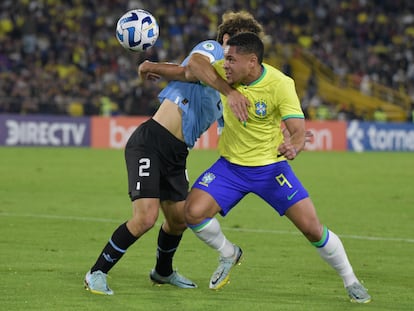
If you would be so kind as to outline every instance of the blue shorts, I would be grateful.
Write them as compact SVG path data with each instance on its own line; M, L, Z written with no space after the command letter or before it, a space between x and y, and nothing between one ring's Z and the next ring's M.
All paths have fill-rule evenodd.
M309 196L307 191L296 176L287 161L282 161L269 165L253 167L249 167L233 164L221 157L195 181L193 188L198 188L210 194L216 201L221 209L220 215L225 216L247 193L254 193L268 203L283 217L287 209L299 201Z

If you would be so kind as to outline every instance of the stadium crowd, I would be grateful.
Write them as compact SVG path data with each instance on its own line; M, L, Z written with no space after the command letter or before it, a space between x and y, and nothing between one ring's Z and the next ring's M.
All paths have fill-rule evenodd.
M30 114L35 113L79 116L84 115L150 115L158 105L157 95L164 82L156 83L138 80L137 64L144 60L180 62L195 43L207 38L215 38L216 28L222 13L228 10L249 10L265 27L267 44L293 44L312 53L332 69L338 76L353 75L361 85L371 80L408 93L414 101L414 2L407 0L295 0L286 1L236 0L154 0L150 1L92 0L3 0L0 5L0 113ZM134 53L121 48L115 37L116 20L126 11L133 8L145 8L155 15L160 25L160 35L155 47L144 53Z

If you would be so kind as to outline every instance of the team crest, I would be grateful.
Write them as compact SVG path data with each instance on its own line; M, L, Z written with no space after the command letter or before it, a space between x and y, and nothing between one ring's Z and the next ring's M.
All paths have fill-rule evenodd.
M265 117L267 113L267 106L265 102L260 102L260 101L256 103L255 104L255 113L260 117Z
M214 45L212 43L208 42L203 44L203 48L209 51L215 50L214 49Z
M201 180L200 182L199 180L199 184L204 185L202 186L208 187L209 184L214 180L216 176L212 173L208 172L204 174Z

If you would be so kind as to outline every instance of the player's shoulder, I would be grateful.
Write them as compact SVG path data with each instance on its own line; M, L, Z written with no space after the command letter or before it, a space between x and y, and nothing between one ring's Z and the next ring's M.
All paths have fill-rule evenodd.
M190 56L196 53L201 54L207 56L212 64L216 61L224 58L224 52L222 47L217 41L213 40L207 40L199 43L194 47L190 53Z
M265 63L263 63L263 66L268 74L279 78L281 79L290 78L286 75L281 71L275 67L269 64Z
M208 52L217 51L215 50L221 51L223 50L222 47L219 42L218 42L214 40L204 40L206 41L199 42L193 49L193 51L199 50L210 51Z
M263 63L263 65L266 71L266 75L269 81L271 81L279 83L292 83L294 82L292 78L285 74L281 71L273 66L266 63Z

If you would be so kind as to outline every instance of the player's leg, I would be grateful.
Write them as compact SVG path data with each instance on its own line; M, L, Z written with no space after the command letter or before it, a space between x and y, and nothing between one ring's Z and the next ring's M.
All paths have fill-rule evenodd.
M318 218L313 204L310 198L306 198L292 205L286 212L286 215L305 236L316 248L321 257L340 275L351 299L351 301L361 303L367 303L371 301L371 297L360 283L355 274L349 260L343 245L339 237L325 226L321 224Z
M219 262L219 266L213 274L211 278L209 287L212 289L218 289L227 284L229 280L229 276L231 268L238 263L242 255L242 250L227 239L221 229L220 225L215 216L218 213L224 216L230 211L246 193L235 187L236 179L228 169L228 162L223 159L219 159L216 163L197 179L186 201L185 211L186 221L189 226L199 239L220 253Z
M158 217L159 203L159 199L145 198L136 200L132 203L133 209L133 215L131 219L121 225L116 229L98 257L95 263L88 272L85 278L85 286L91 293L100 294L112 295L113 291L108 286L106 280L107 273L112 269L114 265L118 263L129 247L140 237L146 232L153 227Z
M170 201L163 201L161 204L165 219L159 231L157 253L157 260L155 268L157 273L163 276L169 276L173 271L172 263L174 255L182 238L182 235L186 228L186 225L184 217L184 205L185 201L176 202Z
M214 216L221 210L212 196L202 190L193 187L187 200L188 204L186 210L186 217L188 225L198 238L214 249L219 252L219 264L217 268L210 279L209 288L214 289L219 289L229 283L230 271L232 267L239 263L242 253L241 248L228 240L223 233L220 225L218 221Z
M205 243L219 252L221 256L226 257L233 255L234 249L233 244L228 241L221 230L220 225L214 216L221 210L217 203L210 194L202 190L196 188L192 188L186 202L186 213L185 211L187 225L191 228L198 238L205 242Z
M133 213L132 218L125 223L121 224L113 233L110 239L104 247L95 263L85 277L85 287L93 293L112 295L113 291L109 289L106 280L107 273L117 264L125 252L135 241L152 227L157 219L160 205L159 200L160 196L159 187L159 160L155 152L150 152L156 147L151 139L152 123L147 121L140 126L130 137L125 148L125 158L128 176L128 183L129 195L132 202Z
M180 243L183 233L187 227L184 218L184 201L175 202L173 201L163 201L161 205L165 218L164 222L159 231L157 249L157 259L155 268L150 272L150 277L153 282L159 284L170 284L182 288L195 288L198 286L195 283L173 270L173 266L172 264L174 255Z
M358 293L349 296L360 296L360 299L351 297L359 302L369 302L370 298L357 279L350 264L342 243L338 236L321 224L318 217L314 206L306 190L296 176L287 161L282 161L266 168L262 173L258 173L254 175L255 192L271 205L280 215L286 215L312 244L316 247L320 255L329 265L333 267L342 278L346 288L354 288L353 292L357 291Z
M186 144L182 141L178 139L167 130L154 121L156 126L157 152L160 156L159 169L161 173L160 178L159 185L161 205L165 218L164 222L159 231L157 242L157 258L155 267L150 273L151 280L159 284L169 284L184 288L194 288L197 286L193 282L174 271L172 263L174 255L180 243L183 233L186 228L186 224L184 220L184 201L188 194L189 184L186 169L186 161L188 154L188 149Z
M254 190L275 209L281 215L286 215L312 244L318 247L318 251L321 255L341 276L347 285L355 281L356 279L339 239L333 232L331 235L323 234L329 232L320 222L313 204L306 190L294 173L287 161L282 161L271 166L270 173L263 172L263 178L268 182ZM261 176L257 173L256 176Z

